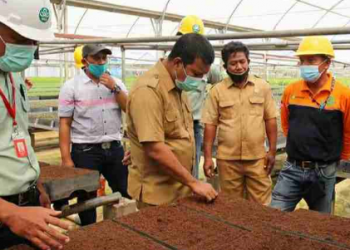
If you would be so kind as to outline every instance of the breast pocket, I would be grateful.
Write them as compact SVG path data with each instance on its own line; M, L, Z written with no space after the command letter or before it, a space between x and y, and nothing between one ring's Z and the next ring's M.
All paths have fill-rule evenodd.
M165 115L164 128L166 137L171 138L182 138L181 127L182 129L181 122L181 121L179 113L175 110L172 109L172 110L167 111Z
M249 98L250 106L250 115L262 116L264 112L264 98L262 97L254 96Z
M27 92L26 86L22 84L20 84L20 88L18 92L16 93L17 95L16 101L19 102L17 101L21 102L21 105L24 113L28 113L30 109L28 97Z
M228 119L232 119L234 115L236 107L237 107L237 103L233 100L228 100L230 101L220 101L219 104L219 114L220 118L225 120Z

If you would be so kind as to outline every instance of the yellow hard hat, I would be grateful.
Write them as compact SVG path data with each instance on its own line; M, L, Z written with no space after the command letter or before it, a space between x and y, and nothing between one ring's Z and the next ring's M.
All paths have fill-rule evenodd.
M330 41L327 37L323 36L310 36L306 37L302 40L296 53L296 56L309 55L325 55L334 58L334 55L335 56L333 47Z
M79 46L78 48L77 46L74 52L74 56L75 66L80 69L81 68L84 66L82 62L83 57L82 55L82 51L84 46Z
M204 25L202 20L198 17L193 15L189 15L189 16L184 17L181 22L180 25L178 32L183 33L181 34L195 33L203 35L204 33Z

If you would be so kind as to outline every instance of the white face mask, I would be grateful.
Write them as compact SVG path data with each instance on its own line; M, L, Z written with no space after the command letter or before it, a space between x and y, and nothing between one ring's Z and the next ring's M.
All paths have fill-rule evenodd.
M304 65L300 66L300 73L302 78L307 82L311 83L315 83L321 76L324 72L326 70L324 70L321 72L319 72L319 66L320 66L328 60L326 58L321 64L317 65Z
M185 80L183 81L178 80L177 77L176 70L175 73L176 80L175 81L176 85L178 88L187 92L188 91L192 91L196 90L203 81L203 79L202 78L198 78L187 75L186 71L183 65L183 69L186 76Z

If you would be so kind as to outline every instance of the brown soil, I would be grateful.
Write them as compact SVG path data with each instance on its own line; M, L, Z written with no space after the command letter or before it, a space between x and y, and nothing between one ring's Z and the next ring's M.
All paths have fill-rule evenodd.
M234 223L228 223L223 218L221 219L215 216L211 216L202 212L187 208L181 205L165 206L149 208L140 211L139 213L119 219L121 222L148 234L178 249L223 249L255 250L262 249L286 250L297 249L308 250L312 249L335 250L340 248L308 239L301 238L297 236L283 234L275 230L269 228L263 227L257 223L256 226L252 226L246 230L235 226ZM232 211L229 206L227 211ZM209 205L203 203L204 207ZM220 203L224 203L223 198Z
M194 197L186 198L173 205L146 208L137 213L121 218L116 221L107 221L83 228L69 233L72 241L63 249L68 250L141 249L153 249L226 250L331 250L350 249L348 242L349 235L347 231L350 220L321 214L304 210L299 210L292 213L286 213L241 199L233 199L221 195L214 203L208 204L200 201ZM29 247L19 247L10 250L29 250Z
M210 214L239 226L258 232L263 231L268 229L276 231L280 233L291 233L303 235L309 238L315 238L322 240L344 244L350 249L350 233L348 229L350 223L349 219L326 215L307 210L300 210L290 213L284 212L255 203L240 199L231 199L222 195L212 204L207 204L203 202L199 202L195 197L189 198L179 201L179 204Z
M124 228L116 223L112 221L107 220L93 225L84 227L80 229L69 233L70 241L67 245L64 246L64 250L138 250L136 249L143 250L145 249L150 250L163 250L167 249L159 244L148 239L130 230ZM28 246L22 245L10 248L9 250L32 250L35 249Z
M83 175L85 175L91 173L91 171L86 169L71 168L58 166L54 166L50 165L51 166L45 166L41 168L41 174L40 176L43 181L47 180L60 179L68 179Z

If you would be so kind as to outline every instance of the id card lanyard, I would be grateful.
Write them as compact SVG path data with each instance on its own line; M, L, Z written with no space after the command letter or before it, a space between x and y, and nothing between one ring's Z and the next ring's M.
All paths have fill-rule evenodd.
M12 105L10 102L6 97L4 93L0 87L0 95L4 103L6 109L13 121L13 128L12 139L16 153L17 157L22 158L23 158L28 156L28 152L26 142L23 133L20 133L18 129L18 125L16 119L16 92L15 85L13 79L13 77L11 73L9 73L10 83L11 81L12 99ZM6 80L6 75L5 78Z
M311 94L312 93L309 93L311 100L316 103L319 107L319 111L323 111L325 108L332 93L334 89L335 85L335 79L333 76L332 80L330 92L328 96L324 102L320 103L315 99L313 97Z

